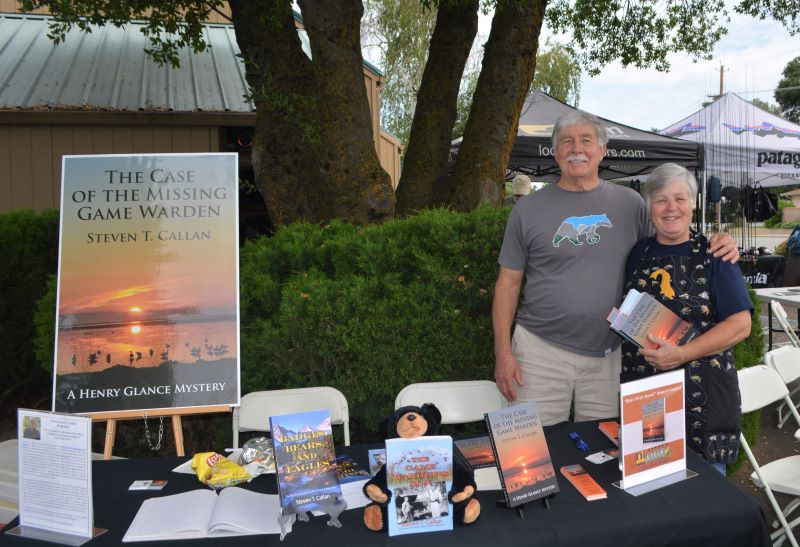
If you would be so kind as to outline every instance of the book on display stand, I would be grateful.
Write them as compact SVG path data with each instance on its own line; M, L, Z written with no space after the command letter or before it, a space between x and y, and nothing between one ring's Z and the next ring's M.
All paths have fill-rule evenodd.
M491 444L498 467L504 499L497 504L509 508L515 508L520 519L524 517L524 508L526 504L540 498L544 506L549 509L549 499L553 498L559 489L546 440L535 403L531 402L497 410L484 414Z

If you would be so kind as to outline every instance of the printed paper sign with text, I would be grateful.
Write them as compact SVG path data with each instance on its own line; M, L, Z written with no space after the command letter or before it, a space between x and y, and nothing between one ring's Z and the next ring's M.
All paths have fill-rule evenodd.
M623 456L623 487L628 488L686 469L684 405L684 374L681 369L621 384L621 438L620 450Z

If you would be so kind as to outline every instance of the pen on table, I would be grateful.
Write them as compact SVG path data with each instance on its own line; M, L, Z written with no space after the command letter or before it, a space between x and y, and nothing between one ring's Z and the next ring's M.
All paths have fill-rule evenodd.
M589 447L587 443L581 439L579 435L575 432L570 432L569 436L576 444L577 448L583 451L588 451Z

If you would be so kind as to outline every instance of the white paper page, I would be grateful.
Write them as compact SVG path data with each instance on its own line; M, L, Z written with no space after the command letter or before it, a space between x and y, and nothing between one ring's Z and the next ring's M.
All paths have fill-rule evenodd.
M210 520L211 524L208 536L217 536L252 534L277 534L281 532L278 522L278 517L280 510L279 496L259 493L235 487L226 487L219 495L219 499L214 512Z
M641 296L641 293L640 293L634 289L630 289L626 297L622 303L619 307L619 313L628 316L634 308L636 304Z
M199 489L174 495L147 499L142 504L123 538L123 542L163 539L177 539L200 538L206 537L208 528L214 508L217 502L217 494L211 489Z
M31 410L18 409L19 491L20 525L46 530L91 537L93 530L93 515L91 469L91 418Z

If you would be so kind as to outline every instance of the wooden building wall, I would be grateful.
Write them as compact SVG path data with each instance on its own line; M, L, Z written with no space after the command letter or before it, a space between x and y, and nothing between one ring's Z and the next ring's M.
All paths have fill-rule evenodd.
M0 212L21 208L31 208L37 210L60 207L61 159L63 155L82 154L196 152L211 152L220 151L220 132L218 127L203 126L173 127L163 126L101 125L5 124L0 121Z
M221 119L204 125L193 113L179 113L185 125L165 125L163 121L153 123L146 113L112 112L105 113L28 111L0 112L0 212L21 208L32 208L36 210L60 206L61 155L67 154L203 152L221 151L225 126L253 127L254 113L214 113ZM380 94L385 83L384 77L365 67L363 71L366 91L371 116L374 145L380 164L389 175L396 190L399 181L403 146L397 139L380 128ZM18 0L0 0L0 12L11 13L18 12ZM210 22L227 23L225 19L213 13ZM42 8L32 13L49 14L48 9Z
M393 189L396 190L400 179L401 171L401 162L403 147L401 143L397 138L383 130L380 130L380 137L377 146L377 151L379 160L382 167L390 176L392 183Z

